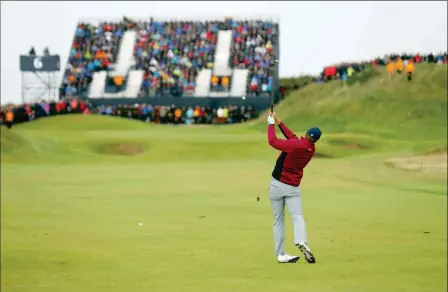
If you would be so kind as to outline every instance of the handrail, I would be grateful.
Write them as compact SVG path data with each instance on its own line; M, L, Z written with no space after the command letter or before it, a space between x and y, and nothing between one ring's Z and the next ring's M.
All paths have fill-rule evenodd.
M225 16L227 17L220 16L216 16L207 14L199 16L191 17L180 17L172 16L168 17L150 16L141 16L137 17L127 16L130 20L135 21L148 21L152 18L156 21L223 21L227 18L231 18L238 21L269 21L278 24L281 17L272 15L269 16L264 14L256 15L251 15L251 17L231 16ZM115 17L109 18L98 18L84 17L78 19L78 23L88 23L96 25L100 23L107 22L119 22L123 21L123 17L119 18Z

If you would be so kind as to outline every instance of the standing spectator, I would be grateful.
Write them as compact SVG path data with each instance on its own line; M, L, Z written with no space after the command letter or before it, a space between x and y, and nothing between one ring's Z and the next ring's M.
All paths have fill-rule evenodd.
M386 67L387 67L387 71L390 77L391 75L392 77L395 68L394 64L392 60L389 60Z
M5 117L5 123L8 129L11 129L14 121L14 114L12 110L10 109L9 108L6 112Z
M160 114L160 108L159 106L155 106L153 108L152 115L153 119L152 117L153 124L154 123L158 124L161 123Z
M201 110L199 106L196 106L194 110L194 123L197 124L201 121L198 120L200 120L201 114Z
M6 124L5 123L5 109L2 107L0 107L0 125Z
M355 72L352 66L350 64L347 69L347 75L349 79L351 76L353 76L354 71Z
M235 107L231 105L229 106L228 107L228 114L227 123L232 124L234 123Z
M188 110L186 112L186 118L185 123L188 124L193 124L194 122L193 123L194 119L193 121L194 115L194 110L190 107L188 107Z
M223 123L227 123L228 121L229 114L229 110L228 107L224 106L226 107L223 107L222 111L222 115Z
M223 108L220 106L219 106L216 112L217 121L220 123L222 121L223 117Z
M412 80L412 75L414 71L415 68L414 63L412 60L408 60L408 62L406 66L406 70L407 78L408 82Z
M212 123L213 115L214 110L209 106L208 106L206 107L205 108L205 118L206 124L210 124Z
M337 72L337 68L334 64L333 66L330 66L330 75L331 79L332 79L336 78Z
M248 119L247 109L244 105L240 107L241 119L242 122L246 122Z
M182 123L182 110L180 108L176 108L174 112L174 122L175 124L179 124Z
M244 116L244 122L246 122L251 119L252 119L253 115L252 107L250 106L248 106L248 107L244 109L244 113L243 118Z
M76 112L78 111L78 103L77 99L73 98L70 103L70 105L71 111Z
M165 106L161 106L159 109L160 121L161 124L163 124L167 123L167 110Z
M403 62L401 58L398 58L395 64L396 70L398 74L401 74L403 70Z
M26 115L27 115L29 121L33 120L32 119L32 114L31 116L32 111L31 106L29 104L25 104L24 106ZM55 106L56 110L56 114L59 114L59 109L58 111L59 105L58 107L59 103L56 103Z
M339 77L341 81L342 85L345 85L348 76L347 75L347 66L345 65L340 65L338 69Z
M33 57L37 55L36 54L34 47L31 47L30 52L29 50L29 55Z
M415 63L421 63L422 62L422 58L418 52L414 58Z

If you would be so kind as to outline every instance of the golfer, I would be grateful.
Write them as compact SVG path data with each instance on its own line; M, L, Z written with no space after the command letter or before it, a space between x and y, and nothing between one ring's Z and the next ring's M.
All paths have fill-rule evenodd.
M315 258L307 244L307 238L304 219L302 211L301 192L299 185L303 176L303 170L312 158L315 152L315 143L319 140L321 133L320 128L312 128L307 131L304 137L299 138L290 130L281 121L273 111L268 118L268 141L270 146L282 152L278 158L272 174L272 178L269 189L269 195L274 217L274 222L273 229L274 233L275 253L279 263L294 263L299 260L299 256L293 256L285 253L284 246L285 235L284 228L284 213L285 205L287 206L292 218L294 234L294 243L304 255L307 262L312 263L316 262ZM275 125L277 125L287 140L276 138Z

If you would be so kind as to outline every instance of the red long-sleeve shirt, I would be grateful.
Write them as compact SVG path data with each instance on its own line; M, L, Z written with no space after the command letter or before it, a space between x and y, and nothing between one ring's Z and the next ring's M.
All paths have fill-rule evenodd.
M275 131L275 125L268 125L268 139L269 145L278 150L282 151L277 160L274 169L272 173L272 177L283 183L293 186L299 186L303 175L303 170L312 158L315 152L315 144L303 137L299 138L281 122L279 128L287 140L277 138Z

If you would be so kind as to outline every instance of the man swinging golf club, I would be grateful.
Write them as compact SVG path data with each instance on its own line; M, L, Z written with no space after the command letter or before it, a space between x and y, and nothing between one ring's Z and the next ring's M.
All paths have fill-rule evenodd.
M272 174L272 178L269 189L269 195L274 217L274 227L273 225L275 248L275 253L279 263L294 263L299 260L299 256L292 256L285 253L284 246L285 235L284 230L284 215L285 203L292 217L294 235L294 243L304 255L307 262L312 263L317 262L315 258L307 244L307 238L302 209L300 183L303 176L303 170L312 158L315 152L315 143L319 140L321 133L320 128L312 128L307 131L304 137L299 138L281 122L273 110L268 117L268 141L270 146L282 152L278 158ZM275 125L277 125L287 140L283 139L277 139L275 131Z

